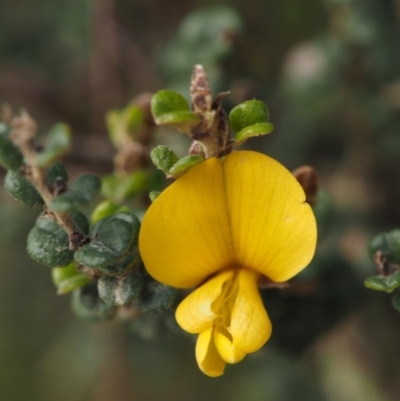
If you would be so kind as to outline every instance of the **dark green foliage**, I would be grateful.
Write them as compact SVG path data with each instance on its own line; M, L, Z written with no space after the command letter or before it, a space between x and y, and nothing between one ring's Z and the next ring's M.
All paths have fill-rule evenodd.
M25 179L23 172L19 170L11 170L6 173L4 184L5 188L11 196L26 206L31 207L41 206L45 203L36 189L26 177ZM68 174L64 166L59 162L54 164L47 170L46 175L47 182L50 190L54 189L59 185L65 185L68 181Z
M179 290L175 288L162 284L152 279L151 277L147 276L145 279L144 287L138 298L134 302L135 307L142 313L158 313L162 312L171 308L176 304L179 294Z
M131 224L121 219L112 217L102 224L93 241L79 249L75 254L75 260L87 267L92 268L102 268L121 259L131 245L135 235L134 231Z
M74 261L65 267L56 267L52 269L52 278L53 282L57 289L57 294L64 294L68 293L89 283L90 279L88 275L80 272L77 269L77 265Z
M52 200L50 206L54 210L58 212L64 212L83 207L89 206L90 204L101 190L101 180L97 175L86 173L78 177L73 183L68 190Z
M376 252L380 251L384 256L388 262L392 263L396 263L400 264L400 230L397 229L386 233L382 233L373 238L369 246L369 251L372 258L373 258Z
M92 322L104 321L110 319L114 316L115 310L115 306L105 303L99 296L97 286L97 282L93 282L76 290L72 293L71 303L72 309L75 315L80 319Z
M132 252L128 252L122 259L112 263L105 266L98 267L98 270L103 273L110 276L121 276L126 274L136 264L137 260L136 255Z
M35 225L29 233L27 243L27 249L28 253L32 259L49 267L61 267L69 265L72 262L74 251L69 248L69 240L68 235L52 218L46 217L39 217L36 221ZM75 212L71 214L79 228L86 234L88 229L88 222L85 216L79 212Z
M137 272L121 278L106 276L101 277L98 282L98 292L101 299L106 303L117 306L125 305L133 301L140 293L143 287L144 281L143 276Z
M20 151L15 146L9 138L10 130L8 126L3 123L0 123L0 164L4 167L9 170L14 170L18 169L21 165L23 161L23 157Z
M39 153L37 159L37 166L41 167L45 167L60 159L62 155L66 153L70 149L71 143L71 134L68 126L64 124L61 123L57 124L50 130L44 150Z
M42 198L34 186L30 182L27 178L25 178L19 170L10 170L6 173L4 184L5 188L10 195L24 205L28 207L34 207L41 206L45 203Z
M389 293L393 292L396 288L400 287L400 270L392 274L386 276L382 275L374 276L370 277L365 280L364 284L367 288L379 291L384 291Z

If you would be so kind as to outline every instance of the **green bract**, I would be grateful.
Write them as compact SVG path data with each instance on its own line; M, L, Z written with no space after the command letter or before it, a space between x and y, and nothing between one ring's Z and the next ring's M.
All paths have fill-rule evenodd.
M389 232L380 234L374 237L369 246L369 251L372 258L378 250L386 257L389 262L394 263L400 263L400 230L394 230Z
M27 243L27 249L28 253L32 259L49 267L61 267L69 265L73 259L74 251L69 248L69 240L68 235L52 218L46 217L39 217L36 221L35 225L29 233ZM88 228L88 222L85 216L79 212L76 211L71 213L71 215L78 226L84 234L87 234Z
M10 129L5 123L0 123L0 164L4 167L9 170L14 170L18 169L21 165L23 161L23 156L19 150L12 142L9 138L10 133Z
M50 204L50 208L58 212L65 212L82 207L89 206L101 189L101 180L97 175L86 173L79 176L73 183L68 190L52 200Z
M90 281L89 277L85 274L77 271L77 266L76 262L71 262L68 266L64 267L56 267L52 269L52 278L53 282L57 289L58 294L65 294L83 286L89 283Z
M387 276L380 275L378 276L373 276L368 278L364 281L364 285L368 288L375 290L382 291L389 293L393 292L396 288L400 287L400 271L399 271Z
M93 241L79 249L75 254L75 260L79 263L89 268L102 268L123 258L134 240L135 233L131 224L117 217L107 218L107 220L100 227Z
M110 319L114 316L115 310L115 306L105 303L99 296L97 286L97 282L93 282L76 290L72 293L71 303L72 309L76 316L84 320L93 322L98 321L102 321Z
M238 143L242 143L251 137L268 134L273 131L274 125L268 122L269 116L268 109L264 102L257 100L250 100L240 104L232 109L229 115L229 120L232 130L236 132L234 140Z
M117 306L125 305L133 301L139 294L143 287L144 280L141 274L132 274L122 278L107 276L101 277L98 282L98 290L100 298L106 303Z
M59 123L54 126L50 131L48 136L46 145L44 150L38 154L36 163L38 167L43 167L47 166L56 161L60 159L62 155L66 153L70 149L71 145L71 135L69 127L67 125Z
M154 118L157 125L169 125L185 133L190 133L192 127L196 125L200 122L199 116L189 110L189 105L184 97L176 92L168 90L162 90L153 95L151 102L151 110Z

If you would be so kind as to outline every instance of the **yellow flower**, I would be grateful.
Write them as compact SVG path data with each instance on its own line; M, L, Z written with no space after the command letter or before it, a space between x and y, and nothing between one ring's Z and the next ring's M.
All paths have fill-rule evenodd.
M226 363L238 363L245 355L256 351L264 345L271 335L271 324L258 291L258 278L263 275L275 282L286 281L302 270L312 260L316 243L316 224L311 208L305 201L305 194L293 175L274 159L256 152L238 151L230 154L222 161L216 158L209 159L191 169L165 190L150 207L143 220L139 242L140 251L147 270L158 281L179 288L199 287L181 302L176 312L176 318L180 326L188 332L199 334L196 347L196 358L201 370L209 376L223 375Z

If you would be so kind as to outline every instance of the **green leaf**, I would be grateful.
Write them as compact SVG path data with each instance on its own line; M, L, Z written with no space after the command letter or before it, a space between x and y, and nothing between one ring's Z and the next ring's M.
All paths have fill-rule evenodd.
M113 174L112 174L107 175L102 177L102 182L101 195L106 198L116 199L117 198L116 193L118 185L120 182L120 178Z
M231 128L236 132L238 132L245 128L258 123L263 123L269 121L269 112L267 107L263 101L257 100L249 100L240 104L233 108L229 114L229 120Z
M400 287L400 271L396 271L396 272L390 275L386 276L381 275L377 276L368 277L364 282L365 287L375 290L380 291L384 291L388 293L393 292L396 288Z
M376 252L379 251L383 254L390 263L400 264L400 230L394 230L389 232L380 234L373 238L369 246L369 252L372 259L373 259Z
M164 172L164 173L169 174L169 169L173 166L178 162L178 158L174 152L166 146L162 145L159 145L152 150L150 155L152 160L156 167Z
M41 167L45 167L56 161L60 159L62 155L66 153L70 149L71 145L71 135L69 127L65 124L59 123L54 126L50 131L47 140L46 146L44 150L38 155L37 160L37 166Z
M42 198L34 186L17 170L9 170L6 174L4 183L4 187L11 196L20 202L24 205L28 207L34 207L41 206L45 203Z
M200 163L204 161L204 157L201 155L189 155L185 157L184 157L176 162L170 169L168 174L176 178L184 173L191 168Z
M400 291L397 291L392 297L392 305L394 309L400 312Z
M33 207L42 206L44 203L43 199L34 186L27 178L25 178L21 172L17 170L11 170L6 173L4 184L6 190L11 196L23 204L28 207ZM46 175L47 182L50 187L54 186L57 180L61 179L65 184L68 180L68 174L64 167L61 163L56 163L47 170Z
M74 291L71 298L71 306L74 313L78 318L88 321L93 322L103 321L111 319L115 313L115 306L105 303L99 296L97 286L97 282L91 282L91 283Z
M144 190L146 186L147 182L147 171L137 171L120 180L116 188L114 196L115 196L122 201L126 200L136 195Z
M27 251L32 259L49 267L61 267L69 265L72 262L74 251L69 249L69 240L68 235L52 218L40 217L36 221L35 225L31 230L28 236L27 245ZM87 233L88 225L87 219L80 212L70 213L76 223L85 234Z
M149 197L152 203L153 202L154 202L161 193L160 191L152 191L149 193Z
M141 225L140 221L137 216L129 212L123 211L119 211L112 217L121 219L131 224L133 234L132 237L132 245L137 245L139 236L139 233Z
M181 95L173 91L167 90L162 90L153 95L151 102L151 110L156 123L159 125L170 125L183 132L190 133L191 129L200 122L200 117L189 110L189 106L185 98Z
M83 207L89 206L101 189L101 180L97 175L86 173L78 177L67 191L52 200L50 204L50 208L58 212L64 212Z
M189 106L186 100L183 96L176 92L169 90L161 90L156 93L152 96L151 103L151 110L155 120L157 121L160 117L164 115L172 112L185 111L190 111Z
M144 287L139 296L134 302L135 307L142 313L159 313L169 309L175 306L177 300L179 295L179 290L175 288L162 284L154 280L150 277L146 277Z
M134 267L138 261L137 258L133 252L128 252L121 260L112 263L106 266L102 267L98 269L103 273L110 276L114 276L118 277L124 275Z
M94 224L98 222L100 220L106 217L111 216L118 210L119 206L118 204L110 200L104 200L96 206L96 207L92 213L91 218L92 223Z
M269 112L265 103L259 100L249 100L238 105L232 109L229 115L229 120L232 130L236 132L234 140L238 143L242 143L251 137L263 135L270 133L274 127L272 124L267 122L269 118Z
M272 132L274 128L274 125L270 123L266 122L267 123L258 123L251 126L245 128L238 132L234 137L234 141L238 144L244 143L247 139L268 134Z
M89 283L90 281L89 277L85 274L77 271L77 265L74 261L65 267L56 267L52 269L52 279L54 284L58 290L58 294L64 294L68 293Z
M113 262L120 260L128 250L132 243L134 233L131 224L119 218L112 217L102 224L94 240L81 248L75 253L75 260L80 263L89 268L102 268Z
M118 306L125 305L133 301L140 293L143 287L144 280L141 274L135 273L122 278L107 276L101 277L98 282L98 292L101 299L108 304Z
M53 185L56 181L61 179L64 183L68 183L69 177L68 178L68 173L64 166L61 162L57 162L50 166L46 173L47 182Z
M17 170L21 166L23 161L23 157L21 153L17 147L13 143L9 137L10 133L10 129L5 123L0 123L0 164L4 167L9 170Z

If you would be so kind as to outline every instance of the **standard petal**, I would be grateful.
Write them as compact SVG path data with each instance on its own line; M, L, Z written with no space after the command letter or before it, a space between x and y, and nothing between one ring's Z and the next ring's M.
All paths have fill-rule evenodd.
M217 312L213 304L221 294L224 283L231 279L235 273L231 270L231 271L222 272L205 283L188 295L179 305L176 311L176 319L179 325L186 331L190 333L199 333L211 328Z
M246 151L240 151L229 154L223 162L224 178L233 245L238 264L258 271L274 281L279 282L288 280L304 268L311 260L315 250L317 233L315 218L310 207L305 201L304 192L298 182L288 170L272 158L256 152Z
M230 230L221 163L219 159L212 158L191 169L164 191L149 208L143 220L140 233L139 244L140 252L147 270L156 280L178 288L189 288L197 285L215 272L231 266L233 262L233 254L230 234Z
M233 339L233 343L240 349L246 353L254 352L261 348L268 340L272 331L271 323L266 312L258 290L257 281L258 273L245 269L240 269L238 277L238 291L231 315L231 323L228 330Z
M226 363L221 357L216 349L213 337L213 333L212 328L201 333L198 337L196 345L196 359L198 364L201 371L207 375L212 377L216 377L221 376L224 372L225 367Z

